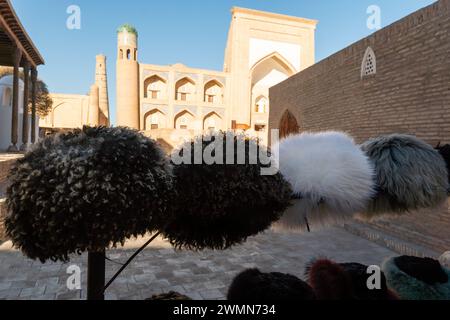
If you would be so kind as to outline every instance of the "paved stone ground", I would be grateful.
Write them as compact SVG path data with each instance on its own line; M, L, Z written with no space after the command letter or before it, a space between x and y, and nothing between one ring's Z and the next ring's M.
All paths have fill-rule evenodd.
M156 294L174 290L198 300L207 299L225 299L227 288L235 275L247 268L257 267L266 272L276 271L294 274L302 278L305 264L313 257L327 257L340 262L358 262L366 264L379 264L387 257L395 255L395 253L374 243L351 234L339 227L335 227L311 233L297 233L283 234L270 231L249 239L246 243L226 251L205 251L201 252L175 251L165 240L159 239L141 254L107 291L106 299L141 300ZM0 299L60 299L85 299L85 290L69 291L65 285L69 275L65 272L70 264L52 263L43 264L25 258L21 253L11 249L11 243L4 243L0 248ZM129 242L122 248L108 251L107 256L116 261L124 262L146 239L138 239ZM86 284L86 255L74 257L71 263L81 267L83 278L82 283ZM107 261L107 279L121 266L115 263Z

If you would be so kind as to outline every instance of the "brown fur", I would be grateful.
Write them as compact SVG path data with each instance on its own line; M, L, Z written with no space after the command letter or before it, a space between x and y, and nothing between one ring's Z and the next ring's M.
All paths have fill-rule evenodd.
M352 284L351 279L341 266L327 259L321 259L313 262L307 269L309 283L315 292L318 300L344 300L353 298Z

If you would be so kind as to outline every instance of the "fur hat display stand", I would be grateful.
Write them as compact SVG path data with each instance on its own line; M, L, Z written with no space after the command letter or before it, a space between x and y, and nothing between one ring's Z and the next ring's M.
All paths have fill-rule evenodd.
M278 162L280 171L286 180L290 183L293 190L293 205L285 212L280 221L273 225L275 230L309 229L310 226L318 227L342 221L365 209L369 201L375 193L374 176L374 169L369 159L359 147L354 143L353 139L344 133L338 132L323 132L319 133L305 133L288 137L273 146L272 151Z

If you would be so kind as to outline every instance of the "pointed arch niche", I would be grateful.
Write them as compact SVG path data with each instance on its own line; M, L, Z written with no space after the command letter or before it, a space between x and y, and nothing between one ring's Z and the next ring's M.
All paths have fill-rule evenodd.
M222 129L222 119L216 112L212 112L205 116L203 123L203 126L204 130L217 131L221 129Z
M191 79L187 77L185 77L176 82L175 89L176 90L175 95L175 99L178 101L194 101L195 99L195 92L196 94L195 85L196 87L195 82Z
M144 98L154 99L159 100L166 99L167 97L167 84L166 80L157 75L153 75L145 80L144 83Z
M282 56L278 52L273 52L260 60L250 69L251 81L251 104L253 113L263 113L268 114L270 109L269 98L269 88L285 80L296 73L295 68ZM262 124L267 126L267 123Z
M153 109L145 114L144 119L144 126L145 130L154 130L158 129L167 128L167 118L165 114L161 111L158 109Z
M269 100L263 95L259 95L255 100L254 112L259 113L266 113L268 112L268 108Z
M179 129L188 130L195 129L194 126L195 118L193 114L186 110L184 110L176 115L174 121L174 123L175 129Z
M204 91L204 102L215 104L222 104L223 102L223 95L224 97L223 90L223 85L219 82L216 80L211 80L205 84Z
M299 127L298 122L294 115L288 110L286 110L281 118L279 125L280 135L280 139L299 133Z

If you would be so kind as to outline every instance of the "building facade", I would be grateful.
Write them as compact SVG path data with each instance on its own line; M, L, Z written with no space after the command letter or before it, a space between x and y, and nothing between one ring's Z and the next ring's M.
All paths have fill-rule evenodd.
M100 125L109 126L109 102L107 84L106 56L102 55L96 55L95 78L95 82L91 87L89 93L85 95L71 94L51 93L50 96L53 102L52 109L46 117L40 119L39 125L41 129L41 134L48 134L64 130L68 130L77 128L81 128L85 125L97 126Z
M37 123L36 108L36 85L38 74L37 66L44 65L44 60L40 53L27 33L19 19L10 1L11 0L0 0L0 66L5 67L11 67L13 71L11 76L6 76L2 78L0 87L1 91L0 122L0 151L7 151L11 152L26 151L29 145L36 142ZM22 69L23 76L23 80L20 79L20 69ZM30 106L30 112L27 111Z
M118 45L116 70L117 116L117 125L127 126L143 131L148 135L174 147L182 140L193 136L204 131L233 129L244 130L266 141L268 136L269 102L269 88L308 67L314 63L314 37L317 21L277 14L241 8L233 8L227 43L223 70L219 71L190 68L180 63L166 66L141 63L138 60L138 33L131 25L124 25L118 29Z

